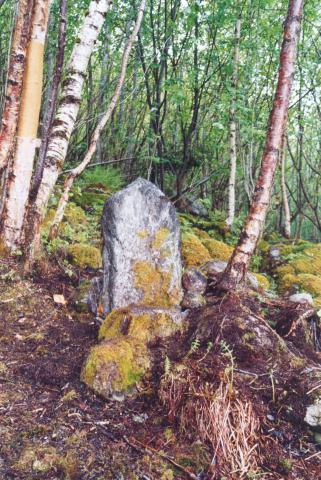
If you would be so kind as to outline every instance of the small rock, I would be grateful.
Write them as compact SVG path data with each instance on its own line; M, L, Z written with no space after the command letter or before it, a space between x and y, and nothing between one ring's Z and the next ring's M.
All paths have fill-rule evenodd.
M183 298L183 300L181 304L182 308L187 309L198 308L206 304L206 300L205 300L204 296L201 295L196 293L190 292L186 292Z
M297 293L290 296L289 299L291 302L298 303L306 303L312 306L313 306L313 298L311 294L309 293L305 293L305 292L303 293Z
M315 400L313 404L312 404L307 407L306 414L304 419L307 424L312 427L321 427L321 399L320 397Z
M54 294L53 297L54 302L58 304L65 305L66 305L67 302L64 296L65 295L58 294Z
M183 287L187 292L197 294L202 294L205 292L207 284L207 279L199 270L195 268L191 268L184 272L182 279L182 283Z
M148 414L144 413L142 414L137 414L133 416L133 421L137 423L143 424L148 418Z
M202 267L202 271L206 274L216 274L221 273L225 270L227 266L227 262L226 261L216 260L217 261L212 261L208 262L203 266Z

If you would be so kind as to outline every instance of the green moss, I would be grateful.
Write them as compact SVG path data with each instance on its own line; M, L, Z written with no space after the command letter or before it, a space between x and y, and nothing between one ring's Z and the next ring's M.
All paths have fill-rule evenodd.
M179 304L180 298L179 292L170 288L171 280L171 273L160 269L153 264L147 261L137 261L133 266L133 270L135 277L135 287L139 289L143 292L143 296L140 302L141 305L150 306L157 306L168 307Z
M284 293L294 291L297 287L298 281L297 276L294 275L290 273L288 273L279 278L278 285L278 289L280 293Z
M102 262L100 250L98 248L85 244L79 243L68 246L67 250L67 254L71 257L73 264L79 267L83 268L88 267L96 269L101 267Z
M286 265L282 265L278 267L277 266L276 272L280 279L281 278L285 275L288 274L290 274L295 275L295 271L294 267L288 264L284 264Z
M64 220L68 222L70 225L74 226L80 224L86 223L87 222L87 218L85 213L83 209L72 202L68 203L64 213Z
M255 276L259 283L259 286L264 289L267 290L270 288L270 283L268 279L265 275L257 273L253 273L254 277Z
M154 338L157 337L164 338L174 333L179 328L178 324L174 321L172 316L168 313L159 311L145 311L138 308L123 308L114 310L108 315L102 324L99 331L99 339L109 339L124 336L129 336L146 344Z
M203 240L210 240L211 238L211 237L207 232L196 227L194 228L192 228L192 232L202 241Z
M211 256L214 260L219 260L228 261L231 256L233 251L233 247L230 246L221 241L213 239L202 239L202 242L209 252Z
M199 239L196 235L189 233L183 233L182 238L182 254L184 263L186 267L200 266L211 260L211 255L207 249Z
M125 392L135 385L150 366L150 361L146 346L142 343L128 337L115 339L100 344L92 349L88 357L82 370L81 379L89 386L99 393L106 397L113 392Z
M309 274L299 274L297 277L297 281L300 288L306 292L310 293L314 296L321 296L321 278L315 275Z

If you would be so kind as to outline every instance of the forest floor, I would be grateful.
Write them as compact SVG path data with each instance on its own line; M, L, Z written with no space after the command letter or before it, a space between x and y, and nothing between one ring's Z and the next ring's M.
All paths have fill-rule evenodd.
M97 342L97 327L91 315L78 313L70 306L74 288L66 277L54 269L32 280L21 280L15 261L1 261L0 270L0 474L0 480L19 479L62 479L167 480L187 478L172 468L170 464L157 455L150 455L140 446L136 445L136 439L158 450L165 449L166 443L171 454L175 456L175 449L168 426L155 399L150 397L124 403L103 401L93 394L79 381L81 366L91 346ZM56 304L53 299L54 294L64 295L67 305ZM186 446L186 452L181 445L178 456L188 458L190 446Z
M135 400L129 400L123 403L103 400L94 395L80 380L81 367L91 346L97 343L98 325L92 315L85 313L78 313L73 306L74 285L59 269L50 265L32 279L22 279L16 260L1 260L0 272L0 480L54 479L115 480L182 480L194 477L192 472L205 472L211 457L198 440L185 442L169 422L164 410L155 395L145 392ZM281 466L274 472L262 474L253 478L318 480L321 476L320 452L302 433L301 425L296 433L291 433L287 424L283 430L283 441L276 437L270 441L269 454L273 455L273 441L279 454L280 442L284 442L284 450L288 455L291 443L304 454L302 458L294 459L293 468L286 470L286 465ZM204 473L193 478L207 480L211 477ZM174 459L181 468L176 468L164 455ZM54 300L54 295L61 295L59 301L67 300L65 305ZM303 458L313 457L307 464Z

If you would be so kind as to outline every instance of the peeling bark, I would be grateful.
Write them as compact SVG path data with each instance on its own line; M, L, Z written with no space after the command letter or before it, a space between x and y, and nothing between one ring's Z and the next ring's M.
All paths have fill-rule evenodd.
M14 143L18 122L22 91L24 70L31 22L31 16L33 5L33 0L20 0L16 20L11 48L7 82L0 134L0 175L7 166Z
M106 112L101 119L93 132L88 150L82 162L77 167L73 169L67 177L64 184L63 193L60 198L53 222L50 229L49 238L52 239L56 237L60 223L61 223L69 198L70 191L74 181L85 169L91 160L96 151L101 132L111 117L120 96L125 79L127 67L131 50L140 28L145 8L146 0L142 0L139 9L136 22L132 32L126 44L122 58L121 69L116 88Z
M111 0L92 0L80 31L79 39L75 44L67 69L67 74L63 86L60 102L50 134L41 182L34 201L30 204L24 227L24 244L29 250L25 251L26 259L25 265L27 269L40 245L39 232L41 223L45 215L48 202L66 157L70 137L75 125L80 103L83 86L90 57L104 22L104 18L107 11L111 6Z
M44 48L46 36L49 12L51 0L36 0L32 16L31 34L27 52L25 73L24 74L21 104L16 141L16 150L12 161L10 165L6 185L6 195L3 206L1 232L4 243L12 250L16 249L19 245L23 223L25 209L27 202L32 174L35 151L39 144L37 137L42 91Z
M263 230L264 224L270 201L275 172L279 159L279 155L282 144L282 139L285 129L295 67L296 54L302 14L303 0L290 0L284 28L283 42L281 47L278 80L272 110L270 116L265 146L259 175L254 192L249 214L245 222L240 238L221 280L220 287L224 290L229 290L243 283L258 241Z

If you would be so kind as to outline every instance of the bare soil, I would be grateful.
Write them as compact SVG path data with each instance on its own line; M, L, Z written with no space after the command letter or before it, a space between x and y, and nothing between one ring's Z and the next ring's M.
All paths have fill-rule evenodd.
M76 312L73 306L73 297L78 281L91 273L78 273L78 278L71 280L63 274L58 267L45 265L34 278L22 279L17 261L8 259L0 263L0 480L58 479L112 480L181 480L191 478L206 480L212 478L208 466L211 460L211 447L201 444L191 424L190 431L181 431L177 419L168 414L168 408L159 401L155 388L163 372L163 354L159 351L168 346L173 362L185 354L183 345L177 338L167 346L154 346L156 365L153 379L146 384L140 395L135 399L121 403L100 399L79 381L81 367L90 347L97 342L98 325L91 314ZM316 480L321 479L321 453L302 423L295 426L292 419L283 414L279 403L272 402L271 380L261 376L257 384L252 383L253 397L257 399L257 410L262 422L261 432L266 451L261 456L264 475L256 478ZM197 372L198 360L204 356L202 348L188 357L198 379L214 370L219 374L226 366L219 351L214 347L202 365L202 371ZM239 370L251 370L253 361L244 350L235 354L243 361L239 365ZM53 294L63 295L67 305L54 303ZM197 311L191 319L190 339L197 320ZM228 334L231 342L237 333L230 330ZM291 457L291 468L283 461ZM276 315L281 313L276 307ZM202 317L207 317L204 309Z

